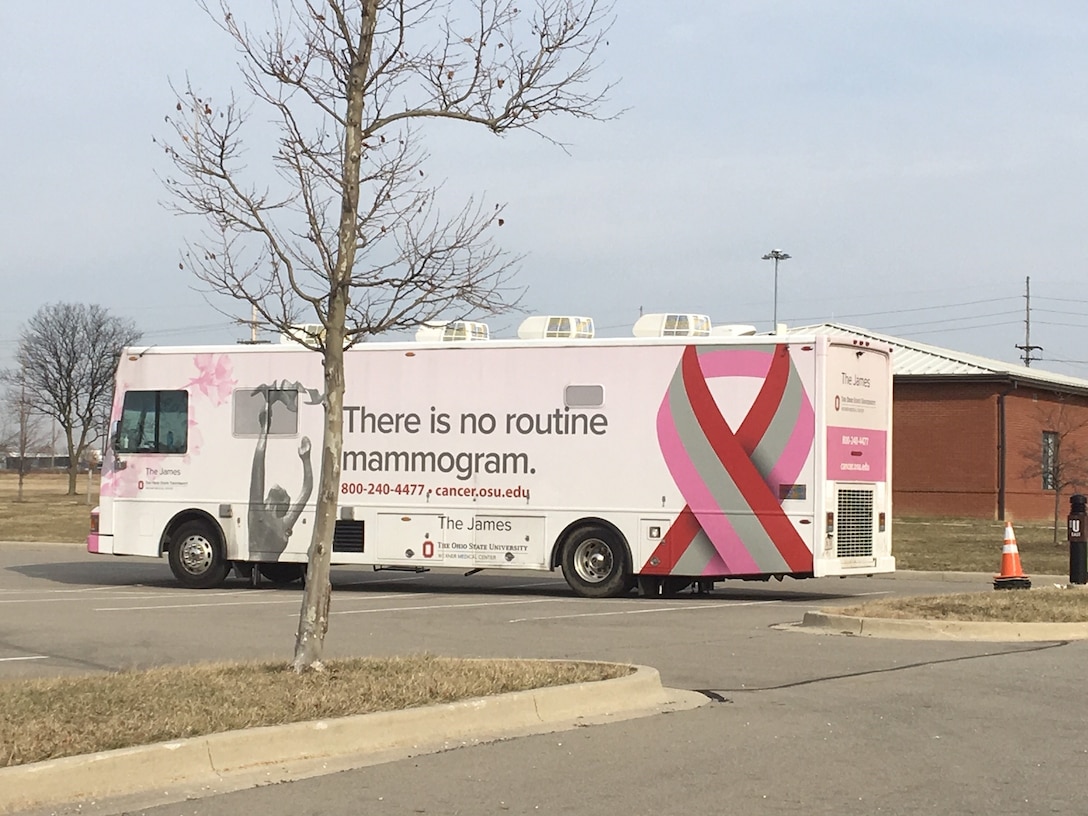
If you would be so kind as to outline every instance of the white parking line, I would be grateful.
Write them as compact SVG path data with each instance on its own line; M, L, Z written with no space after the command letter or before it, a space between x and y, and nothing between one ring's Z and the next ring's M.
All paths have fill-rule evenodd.
M93 612L117 612L180 609L205 609L232 606L257 605L277 605L288 604L297 605L299 601L297 597L280 600L247 601L212 603L166 604L138 606L110 607L95 608Z
M76 589L22 589L14 588L0 589L0 595L24 593L46 593L51 594L80 593L97 592L115 588L115 587L107 585L83 587Z
M0 658L0 662L7 662L22 661L44 659L48 659L48 656L42 655L33 655L31 656L26 656L10 657Z
M563 599L546 598L514 601L494 601L474 603L424 605L404 607L387 607L374 609L347 610L330 612L330 616L335 615L369 614L440 609L455 609L481 607L563 602Z
M107 596L97 595L92 598L95 601L146 598L172 598L185 597L187 593L183 592L175 592L167 593L152 591L126 591L122 589L115 594ZM19 604L42 603L74 602L84 600L83 596L67 596L63 597L0 599L0 604ZM228 597L241 595L248 590L233 591L212 593L204 592L199 593L201 598L218 597Z
M733 602L713 603L695 603L672 607L660 607L649 609L632 609L601 612L591 612L561 615L513 619L507 622L514 623L548 620L555 620L575 618L662 613L662 612L691 611L728 607L781 604L783 601L775 600L773 601Z
M229 606L258 605L277 605L289 604L297 606L301 596L297 594L279 599L275 599L214 603L164 604L141 606L109 607L95 608L95 612L135 611L181 609L198 609L217 608ZM380 599L401 598L405 596L398 594L386 594L382 595L360 596L354 595L340 597L367 601ZM412 594L412 598L426 597L435 593ZM209 597L202 593L197 597L202 598Z

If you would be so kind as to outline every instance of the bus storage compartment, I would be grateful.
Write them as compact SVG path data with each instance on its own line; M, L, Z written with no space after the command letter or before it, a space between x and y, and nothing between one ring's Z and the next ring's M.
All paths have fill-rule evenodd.
M417 513L377 513L377 534L374 548L375 558L378 563L393 563L417 567L432 567L441 566L447 562L447 547L443 545L443 525L450 520L443 514ZM453 558L450 563L456 564L459 559ZM469 552L466 546L462 552Z
M658 572L652 568L661 566L663 561L671 561L669 554L666 550L664 540L671 523L670 519L663 517L652 517L639 519L639 538L636 550L632 553L635 571L649 567L650 572Z
M545 518L541 516L497 515L474 515L471 519L473 538L471 549L476 566L484 567L489 565L520 566L531 568L545 568L546 531Z

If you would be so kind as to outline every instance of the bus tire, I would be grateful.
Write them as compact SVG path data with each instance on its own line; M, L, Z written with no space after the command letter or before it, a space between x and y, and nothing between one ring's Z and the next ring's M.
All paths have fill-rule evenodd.
M602 598L617 597L628 592L631 585L631 570L626 550L622 542L614 532L602 525L588 525L578 529L571 534L563 547L562 556L562 570L568 585L580 596L590 598Z
M178 582L187 588L202 589L217 587L223 584L230 570L230 564L225 557L219 538L207 523L199 521L189 521L179 526L171 537L168 556L171 569Z
M305 580L306 564L294 562L262 562L256 565L261 575L273 584L285 586Z

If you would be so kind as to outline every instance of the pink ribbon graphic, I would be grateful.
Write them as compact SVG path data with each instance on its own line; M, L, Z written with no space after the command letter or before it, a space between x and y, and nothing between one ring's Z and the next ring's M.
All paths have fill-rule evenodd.
M660 447L669 471L686 502L643 571L654 575L752 575L770 573L803 573L812 571L812 553L782 508L778 486L794 484L810 453L814 438L814 411L786 345L769 345L754 349L687 346L658 412L657 426ZM736 432L727 424L712 394L707 380L733 377L757 378L763 381L757 396Z

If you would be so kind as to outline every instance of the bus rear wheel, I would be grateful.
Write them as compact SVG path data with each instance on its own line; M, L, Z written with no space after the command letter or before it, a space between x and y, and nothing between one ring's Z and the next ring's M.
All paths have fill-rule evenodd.
M213 588L222 585L229 573L230 565L224 556L222 547L218 537L205 522L191 521L183 524L172 535L169 546L169 563L175 578L185 587L199 589Z
M609 529L600 525L590 525L577 530L567 539L562 552L562 567L565 579L574 592L583 597L594 598L618 597L631 589L631 569L625 547L619 537Z

